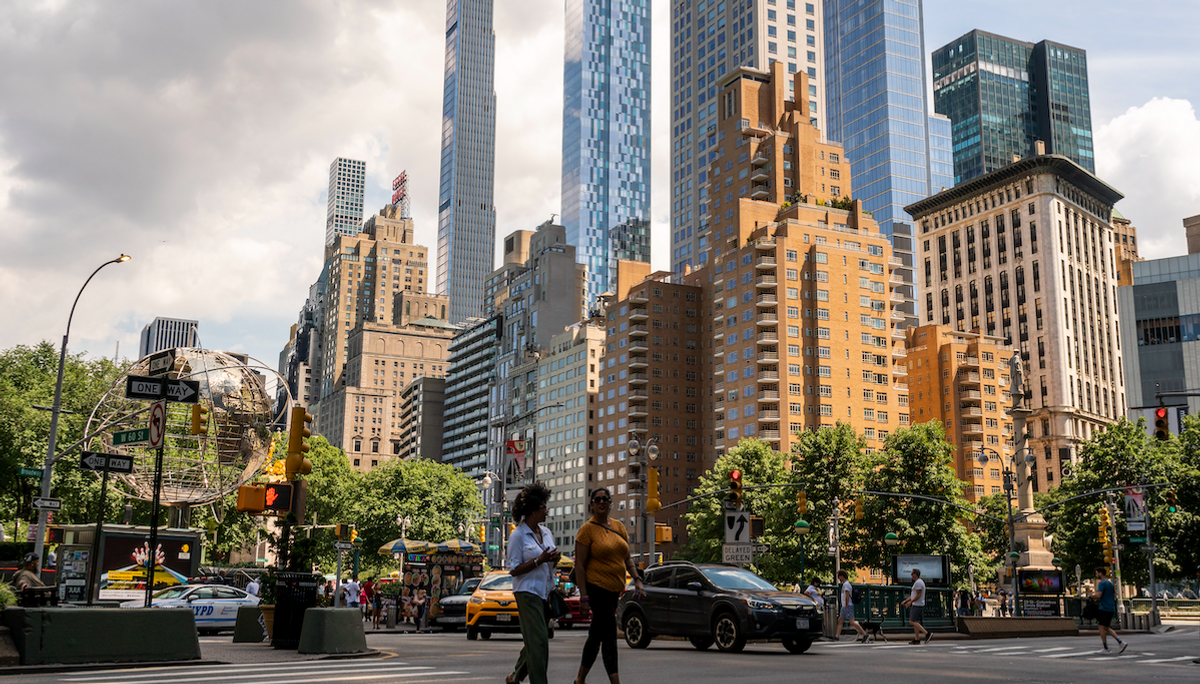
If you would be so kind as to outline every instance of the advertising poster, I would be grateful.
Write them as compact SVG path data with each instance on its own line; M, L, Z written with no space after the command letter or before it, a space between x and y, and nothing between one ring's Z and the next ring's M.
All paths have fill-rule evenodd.
M59 593L59 601L74 603L87 602L87 582L91 550L90 546L82 545L62 545L58 547Z
M1062 572L1057 570L1018 570L1018 577L1020 594L1057 595L1064 593L1064 580Z
M99 599L104 600L129 600L141 598L145 595L147 576L147 563L150 553L148 536L111 535L105 537L101 566ZM188 578L196 574L199 553L195 538L165 537L160 533L155 558L156 566L154 584L155 590L185 583Z
M920 570L920 576L928 586L949 586L948 557L939 555L900 554L893 557L894 580L897 584L906 585L912 585L911 571L915 568Z
M1059 601L1056 597L1028 597L1022 596L1021 599L1022 608L1025 616L1032 617L1061 617Z

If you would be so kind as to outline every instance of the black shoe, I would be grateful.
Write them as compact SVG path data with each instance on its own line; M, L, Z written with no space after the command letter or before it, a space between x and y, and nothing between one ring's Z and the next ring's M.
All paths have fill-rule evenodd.
M932 632L927 631L924 639L924 643L928 643L933 637L933 636Z
M914 639L914 640L908 642L909 645L921 645L922 642L918 640Z

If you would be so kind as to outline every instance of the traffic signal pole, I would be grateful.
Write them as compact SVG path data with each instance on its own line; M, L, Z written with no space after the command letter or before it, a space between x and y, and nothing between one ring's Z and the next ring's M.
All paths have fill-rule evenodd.
M1117 609L1119 613L1125 613L1122 582L1121 578L1120 551L1121 546L1117 531L1116 522L1116 506L1112 499L1111 491L1108 495L1106 505L1109 511L1110 523L1110 531L1113 541L1113 550L1114 586L1116 595Z

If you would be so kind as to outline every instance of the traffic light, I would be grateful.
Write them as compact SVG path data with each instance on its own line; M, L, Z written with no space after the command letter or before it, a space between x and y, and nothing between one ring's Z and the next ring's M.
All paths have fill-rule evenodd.
M659 496L659 469L654 467L649 467L648 472L646 511L653 514L662 508Z
M860 520L864 518L864 503L861 497L855 500L855 513L854 515L855 519Z
M1177 499L1174 490L1168 490L1165 496L1169 513L1174 513L1178 511Z
M765 524L763 518L751 515L750 518L750 523L751 531L750 535L752 539L758 539L765 535Z
M335 526L335 533L336 539L341 540L345 540L349 533L349 524L342 523Z
M310 460L303 455L309 451L309 447L303 440L312 434L305 424L312 422L313 418L304 408L298 406L292 408L286 464L286 477L293 480L296 474L307 474L311 472L312 464Z
M1113 561L1113 549L1109 533L1111 521L1110 514L1107 506L1102 506L1099 512L1099 516L1100 520L1098 530L1098 538L1102 546L1105 564L1111 564Z
M283 512L288 512L291 508L292 494L292 484L283 482L273 482L266 484L264 492L264 510Z
M1154 435L1157 440L1162 441L1166 441L1170 439L1170 434L1167 408L1159 406L1155 411L1155 430Z
M358 539L359 535L356 529L350 529L350 540L352 544Z
M479 534L478 539L480 544L486 544L487 540L486 529L486 525L482 524L479 527Z
M672 529L669 525L661 523L656 523L655 528L655 542L658 544L672 543L673 539L673 533Z
M735 509L741 509L743 502L743 490L742 471L735 469L730 471L728 475L730 482L729 489L728 500Z
M265 507L265 487L261 485L248 484L239 486L236 510L240 512L257 513L261 513Z
M806 490L799 490L797 493L797 507L798 513L802 516L807 513L808 509Z
M208 419L207 415L209 411L208 407L200 404L196 404L192 406L191 425L190 433L193 435L207 435L208 429Z

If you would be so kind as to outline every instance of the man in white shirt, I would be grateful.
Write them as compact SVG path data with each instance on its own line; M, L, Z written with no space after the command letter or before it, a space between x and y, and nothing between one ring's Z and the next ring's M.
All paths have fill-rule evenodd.
M259 596L260 586L259 580L255 576L246 586L245 591L250 595L255 597Z
M928 642L932 637L932 633L925 629L922 624L926 595L926 587L924 582L920 577L920 572L919 568L913 568L911 574L913 581L910 597L901 602L901 605L909 607L909 622L914 630L914 639L908 643L915 645Z
M857 622L854 616L854 606L852 598L852 588L848 578L848 573L845 569L838 572L839 588L838 593L839 607L838 620L834 638L840 641L844 622L848 621L860 636L855 641L865 643L868 635L864 628Z
M353 608L358 608L361 589L355 574L351 580L343 585L344 594L347 606Z

